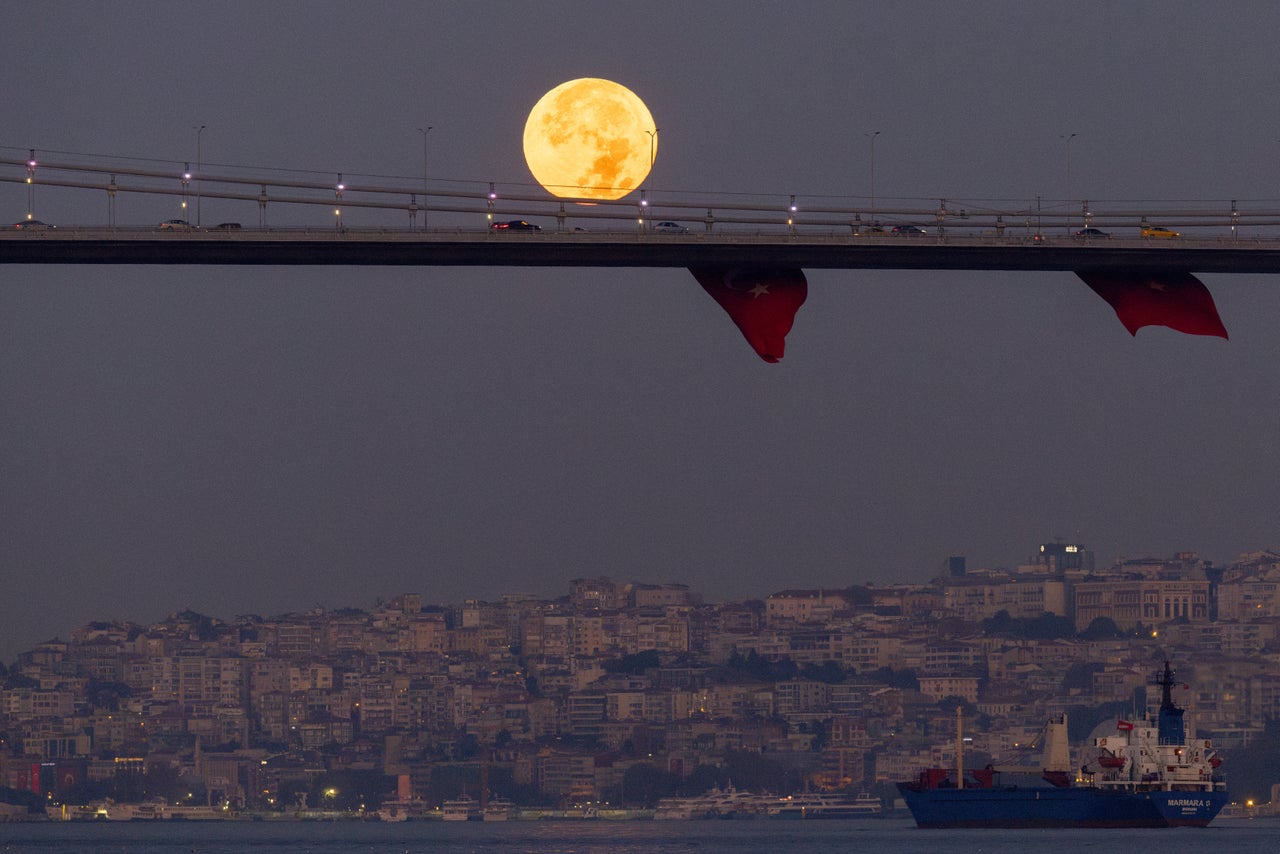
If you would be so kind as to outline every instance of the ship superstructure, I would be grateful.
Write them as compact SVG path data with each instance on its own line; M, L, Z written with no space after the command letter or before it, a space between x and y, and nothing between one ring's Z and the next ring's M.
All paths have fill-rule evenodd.
M926 769L915 782L899 784L900 792L920 827L1155 827L1207 826L1227 802L1226 786L1216 771L1221 760L1209 740L1187 739L1184 711L1173 702L1174 672L1168 662L1152 682L1161 688L1161 705L1156 715L1117 721L1115 734L1094 739L1097 758L1084 766L1074 778L1063 759L1067 755L1065 715L1049 724L1040 779L1029 784L1006 784L1001 770L991 767L964 774L960 760L955 776L942 769Z

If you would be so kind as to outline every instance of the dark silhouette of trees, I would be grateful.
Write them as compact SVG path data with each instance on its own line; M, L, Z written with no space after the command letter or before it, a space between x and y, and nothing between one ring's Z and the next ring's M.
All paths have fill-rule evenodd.
M625 673L635 675L642 675L645 671L659 667L661 663L659 653L655 650L647 650L636 653L625 655L620 658L604 662L603 669L610 673Z
M1001 610L991 617L981 621L979 625L984 633L991 636L1000 636L1023 639L1054 639L1071 637L1075 635L1074 625L1070 619L1060 615L1045 613L1033 618L1014 618L1005 610Z
M1094 674L1105 670L1105 665L1099 662L1076 662L1069 667L1064 677L1062 686L1064 693L1069 693L1073 690L1088 690L1092 688L1092 682Z
M835 684L845 681L849 674L838 662L827 660L820 665L812 664L805 664L800 671L800 677L829 684Z
M768 682L788 681L799 675L800 669L789 657L782 657L776 662L758 655L753 649L744 656L736 650L725 665L738 675L755 681Z
M866 675L875 681L890 687L898 688L904 690L918 691L920 687L915 671L910 669L896 670L890 667L882 667Z
M647 808L653 808L661 798L670 796L675 792L680 780L678 776L649 763L630 766L624 774L619 797L627 804L638 803Z
M1226 772L1228 792L1233 802L1242 803L1251 799L1256 805L1270 801L1272 787L1280 782L1280 720L1270 719L1265 722L1264 731L1248 744L1247 750L1224 752L1226 761L1221 770Z
M1124 633L1112 619L1104 616L1095 618L1079 635L1083 640L1100 640L1125 637Z

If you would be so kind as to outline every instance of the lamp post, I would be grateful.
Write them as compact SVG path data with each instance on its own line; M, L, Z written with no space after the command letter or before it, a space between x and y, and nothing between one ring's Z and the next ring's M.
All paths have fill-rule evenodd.
M34 179L37 162L34 149L31 149L29 159L27 163L27 172L26 181L28 193L28 199L26 220L33 221L35 216L35 202Z
M427 211L428 207L427 194L427 178L428 158L427 135L434 127L429 125L418 129L422 135L423 141L423 209L424 231L427 229Z
M1065 140L1065 176L1066 184L1065 198L1069 202L1071 194L1071 141L1078 135L1076 132L1060 136ZM1070 225L1067 221L1067 233L1070 234Z
M196 226L199 227L201 223L200 208L201 210L201 159L201 136L203 131L207 126L203 124L192 128L196 131L197 140L196 177L197 188L196 191Z
M656 142L660 129L655 127L652 131L647 130L643 131L650 137L650 168L646 176L646 182L650 179L656 156ZM640 225L642 229L646 227L649 218L647 214L647 207L648 203L645 192L642 190L640 205Z
M1071 140L1079 135L1075 133L1061 135L1060 138L1065 139L1065 166L1066 188L1066 196L1069 198L1071 191Z
M870 194L871 208L874 223L874 213L876 205L875 172L875 146L876 138L880 135L880 131L863 134L870 139Z

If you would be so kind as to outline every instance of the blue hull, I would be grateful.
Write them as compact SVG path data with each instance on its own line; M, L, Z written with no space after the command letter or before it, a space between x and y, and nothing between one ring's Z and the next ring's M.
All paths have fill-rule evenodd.
M961 789L943 788L920 790L908 785L900 785L900 792L920 828L1028 828L1053 827L1144 828L1149 827L1206 826L1227 803L1226 792L1116 792L1093 788L1018 787Z

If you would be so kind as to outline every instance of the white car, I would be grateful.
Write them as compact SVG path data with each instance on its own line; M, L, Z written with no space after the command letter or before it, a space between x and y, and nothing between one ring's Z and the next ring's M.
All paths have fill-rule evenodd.
M188 221L181 219L171 219L159 223L157 227L161 230L190 230L194 228Z
M668 221L663 221L656 224L653 229L656 233L681 234L686 234L690 232L688 228L676 222Z

